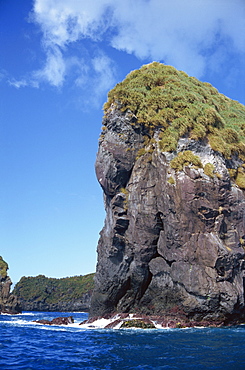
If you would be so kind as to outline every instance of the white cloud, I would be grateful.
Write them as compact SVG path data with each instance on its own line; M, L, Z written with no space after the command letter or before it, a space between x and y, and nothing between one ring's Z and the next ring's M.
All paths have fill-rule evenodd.
M42 69L34 73L32 81L40 82L45 81L56 87L61 87L69 76L73 76L74 85L81 86L86 84L86 76L96 73L98 92L109 88L114 81L112 63L108 57L99 50L96 55L91 55L87 52L82 55L77 55L72 45L81 45L86 38L95 42L102 41L117 49L135 55L140 59L161 61L174 66L200 78L207 69L218 68L219 63L218 56L222 56L222 64L229 56L228 49L232 49L239 57L244 51L245 36L244 27L245 5L244 0L139 0L92 0L35 0L31 19L41 28L43 37L43 47L46 54L46 62Z
M101 51L97 51L96 55L89 62L79 63L80 61L77 60L77 64L80 71L75 81L75 85L87 92L83 95L83 99L79 103L86 111L86 107L92 104L93 106L98 107L102 105L101 96L107 92L115 83L115 79L116 69L115 63L106 55Z
M204 55L204 51L215 47L216 36L218 32L224 37L229 37L229 43L241 53L244 48L244 33L241 32L244 27L244 4L243 0L190 0L186 1L180 0L173 0L169 1L159 0L152 0L146 2L136 1L130 10L130 1L119 2L115 9L114 16L118 26L118 34L112 38L112 45L118 49L133 53L140 58L146 58L164 61L199 77L203 74L208 62Z
M53 48L48 48L47 52L47 56L46 63L42 70L39 70L33 73L33 80L47 82L56 87L58 87L62 86L65 78L66 72L66 63L63 57L62 51L56 46L51 47Z
M13 80L9 80L9 84L12 86L13 86L18 89L22 87L24 87L28 86L28 82L27 81L23 79L24 80L20 80L12 79Z
M92 64L95 72L96 72L96 81L97 79L96 88L98 94L108 90L114 81L114 66L111 60L105 55L101 53L100 53L92 60Z

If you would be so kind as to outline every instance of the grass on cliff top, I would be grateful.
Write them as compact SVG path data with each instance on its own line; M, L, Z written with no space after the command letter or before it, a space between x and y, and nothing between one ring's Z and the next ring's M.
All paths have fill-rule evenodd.
M17 297L22 299L26 301L44 301L49 304L56 303L60 301L67 302L81 298L82 295L92 290L94 285L93 279L94 273L86 275L70 277L58 279L54 278L48 278L43 275L41 275L34 277L22 277L15 287L13 292Z
M196 140L207 138L212 149L219 152L227 159L236 153L244 162L245 158L245 106L222 95L209 83L201 82L194 77L190 77L184 72L177 70L173 67L154 62L137 70L133 71L120 83L115 86L108 94L108 101L104 104L105 115L110 112L112 103L116 103L123 112L129 111L136 119L134 124L140 127L147 136L152 138L157 129L159 136L159 146L162 151L172 151L176 149L179 138L185 135Z
M1 274L2 278L6 278L7 275L8 265L3 259L1 255L0 258L0 276Z

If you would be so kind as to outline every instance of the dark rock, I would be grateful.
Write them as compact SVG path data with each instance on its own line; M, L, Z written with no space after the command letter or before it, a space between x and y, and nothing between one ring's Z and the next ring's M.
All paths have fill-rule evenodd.
M8 266L6 262L0 256L0 313L11 314L16 314L21 313L22 309L20 303L18 299L14 294L10 293L10 287L11 289L12 282L10 278L7 274Z
M118 324L122 323L122 320L121 319L117 319L113 321L104 327L106 329L111 329L115 328Z
M45 325L51 325L51 321L43 319L39 320L34 320L33 322Z
M68 316L70 317L58 317L51 320L52 321L46 320L39 320L33 321L33 322L45 325L68 325L74 323L74 320L72 316Z
M53 312L88 312L90 305L91 298L92 292L90 292L82 295L79 299L75 300L67 301L63 301L61 298L60 302L54 303L49 303L44 300L42 301L35 300L34 298L29 300L20 299L21 305L23 310L26 311L30 311Z
M173 308L177 308L174 316L188 322L224 323L243 321L245 317L245 298L244 294L245 280L244 246L245 224L245 192L233 183L229 175L224 157L218 152L211 149L207 141L196 141L189 138L180 138L178 150L191 149L203 163L213 163L220 176L208 177L203 169L187 166L177 173L170 167L170 160L176 156L177 152L169 153L163 152L156 147L151 154L150 161L148 153L137 158L137 153L143 142L145 133L132 123L126 112L121 112L114 104L106 116L104 124L107 128L101 139L96 161L96 171L99 182L104 190L106 214L105 224L98 245L98 260L95 279L95 287L91 303L90 316L95 316L115 312L128 312L167 317ZM168 182L170 174L174 179L174 183ZM171 325L176 325L175 319ZM155 140L158 140L156 131Z

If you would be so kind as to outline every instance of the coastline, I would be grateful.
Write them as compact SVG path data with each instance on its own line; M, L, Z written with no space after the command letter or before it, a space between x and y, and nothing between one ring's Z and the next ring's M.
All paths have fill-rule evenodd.
M71 316L62 316L56 317L50 321L48 320L35 320L34 323L45 325L65 325L73 327L79 327L82 329L121 329L125 328L148 329L172 329L179 328L177 329L186 328L209 328L228 327L240 325L245 325L244 320L234 319L229 321L221 319L217 320L195 320L171 316L142 315L135 313L115 313L99 316L92 317L85 320L80 323L74 322L72 315L70 311Z

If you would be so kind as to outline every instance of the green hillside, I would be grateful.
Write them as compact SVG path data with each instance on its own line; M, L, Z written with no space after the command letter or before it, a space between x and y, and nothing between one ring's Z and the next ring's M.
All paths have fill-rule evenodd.
M68 302L76 300L81 298L84 294L93 291L93 281L94 273L92 273L87 275L70 277L58 279L54 278L48 278L43 275L39 275L35 277L22 277L20 281L16 285L13 292L15 295L23 301L32 301L39 302L44 301L48 304L55 304L61 301L64 302Z

